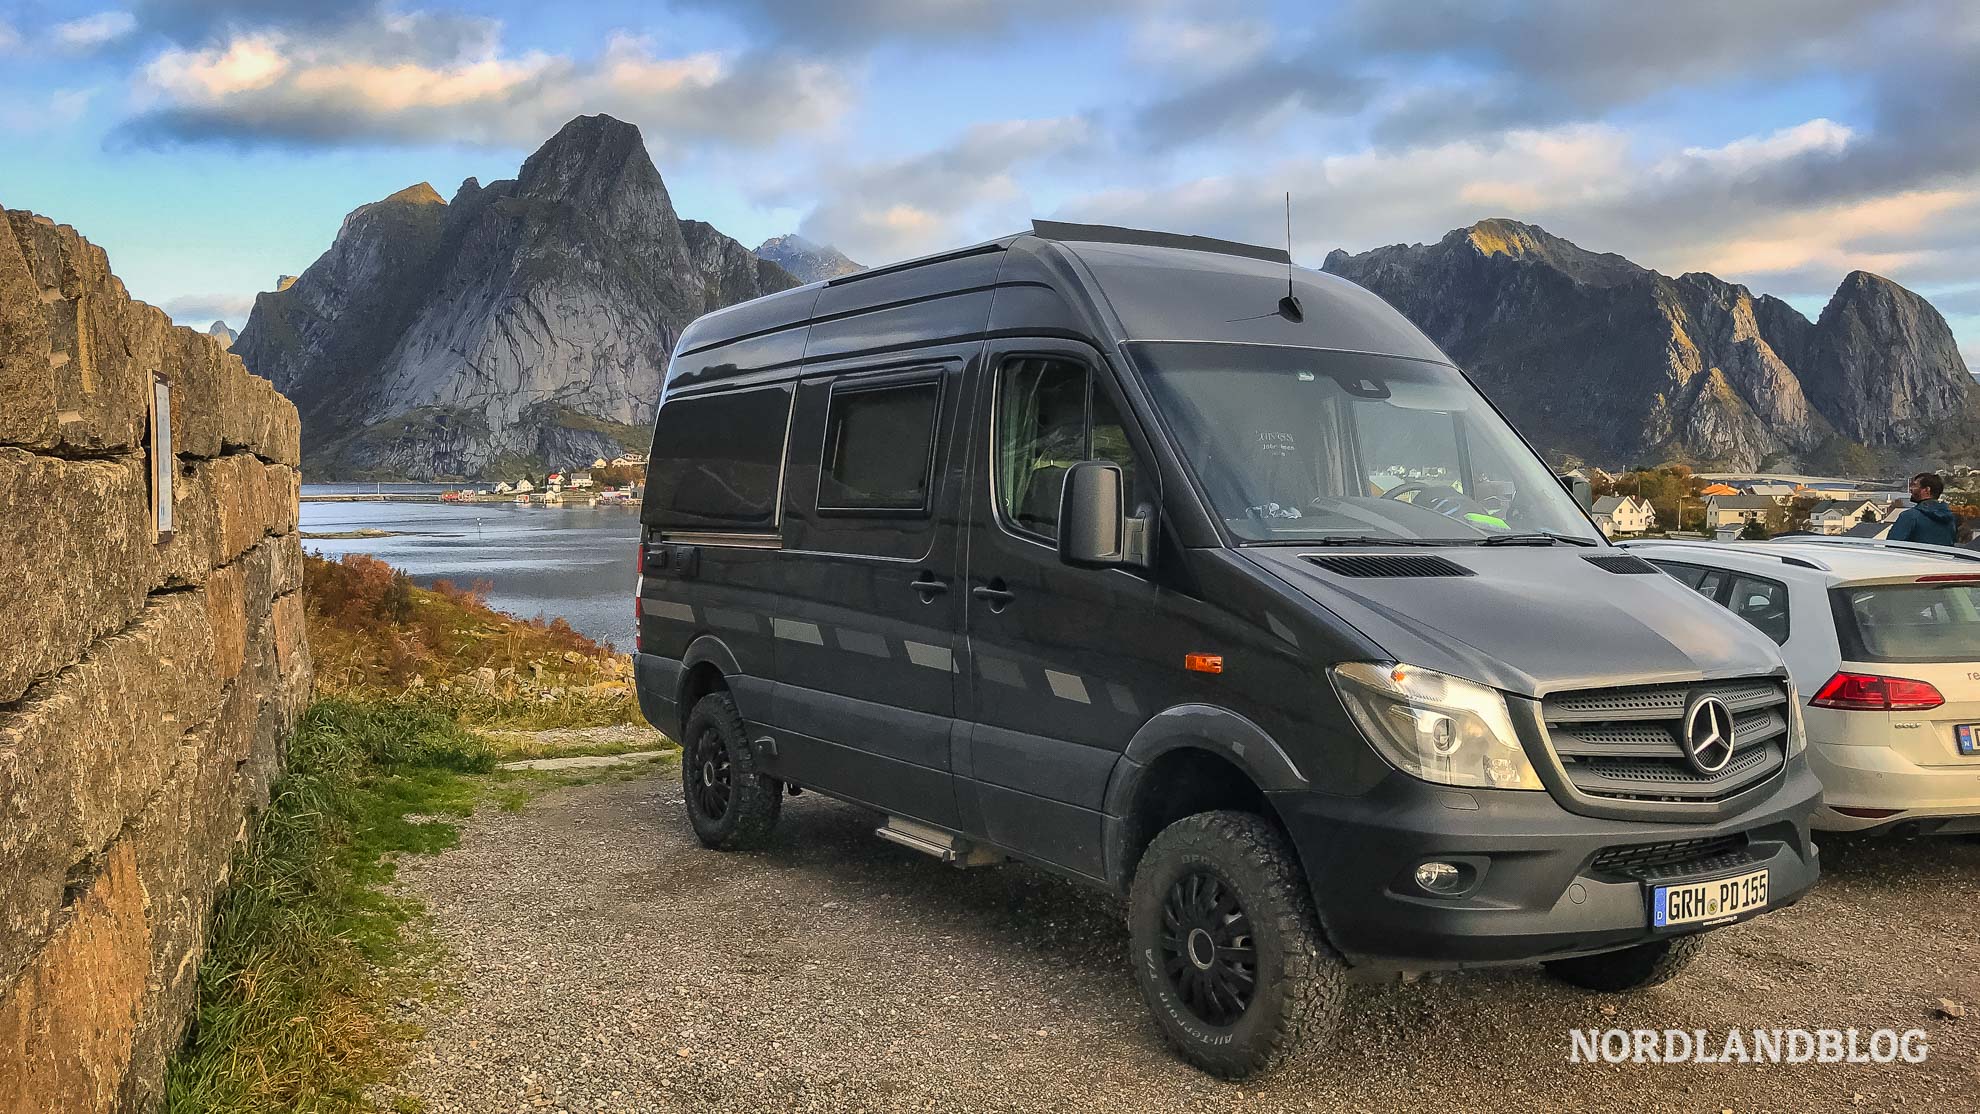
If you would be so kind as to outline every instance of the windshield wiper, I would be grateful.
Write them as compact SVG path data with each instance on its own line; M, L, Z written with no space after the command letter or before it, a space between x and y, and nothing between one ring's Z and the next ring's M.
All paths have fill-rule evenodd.
M1331 546L1444 546L1463 543L1447 540L1374 536L1370 535L1332 535L1297 544L1326 547Z
M1485 538L1476 544L1483 546L1547 546L1562 544L1584 547L1593 547L1599 544L1591 540L1544 532L1527 532L1493 535Z

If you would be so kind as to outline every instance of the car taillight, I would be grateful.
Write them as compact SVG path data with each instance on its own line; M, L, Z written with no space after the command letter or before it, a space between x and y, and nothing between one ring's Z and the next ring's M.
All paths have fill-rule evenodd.
M1980 582L1980 573L1960 573L1958 574L1936 574L1918 577L1915 583L1963 583Z
M641 627L643 616L643 574L646 563L647 545L646 541L641 541L637 547L638 575L635 590L635 654L643 651Z
M1811 706L1843 710L1922 710L1940 706L1945 702L1942 695L1931 683L1911 679L1845 672L1837 673L1828 680L1810 701Z

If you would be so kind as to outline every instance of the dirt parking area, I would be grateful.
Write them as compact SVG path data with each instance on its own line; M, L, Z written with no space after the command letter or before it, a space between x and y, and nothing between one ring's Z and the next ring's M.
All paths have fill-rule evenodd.
M1525 968L1445 975L1359 986L1339 1044L1252 1084L1221 1083L1180 1064L1166 1052L1127 972L1125 929L1114 901L1017 864L961 871L873 838L871 814L812 795L787 800L778 842L765 852L726 856L700 849L682 817L677 771L666 762L635 778L554 789L514 813L486 807L467 823L458 849L403 865L400 883L423 898L450 953L451 994L405 1008L428 1033L386 1101L425 1112L568 1111L1107 1111L1491 1109L1747 1111L1980 1109L1980 842L1824 840L1827 880L1797 906L1718 933L1705 957L1673 985L1621 997L1588 995ZM1776 1028L1853 1029L1924 1029L1930 1057L1922 1064L1591 1064L1570 1062L1570 1030L1595 1028L1741 1030ZM1943 1016L1941 999L1965 1005L1965 1019Z

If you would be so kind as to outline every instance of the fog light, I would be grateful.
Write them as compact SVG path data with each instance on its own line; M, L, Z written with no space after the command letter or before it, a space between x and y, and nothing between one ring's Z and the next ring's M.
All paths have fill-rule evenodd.
M1413 879L1422 890L1433 894L1448 895L1459 891L1464 886L1464 875L1458 866L1445 862L1429 862L1417 866Z

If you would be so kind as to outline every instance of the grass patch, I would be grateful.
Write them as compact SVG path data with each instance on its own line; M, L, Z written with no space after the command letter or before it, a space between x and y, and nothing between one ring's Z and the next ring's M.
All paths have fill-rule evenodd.
M291 743L286 771L235 860L229 885L216 910L199 975L199 1004L189 1039L168 1067L166 1109L174 1114L229 1114L278 1110L339 1112L367 1109L361 1091L386 1071L393 1039L407 1035L388 1018L391 1002L421 992L433 952L409 929L419 905L381 891L394 874L393 855L445 851L459 838L455 825L434 817L465 817L485 790L467 775L492 770L494 752L446 711L410 703L325 699L312 706Z

